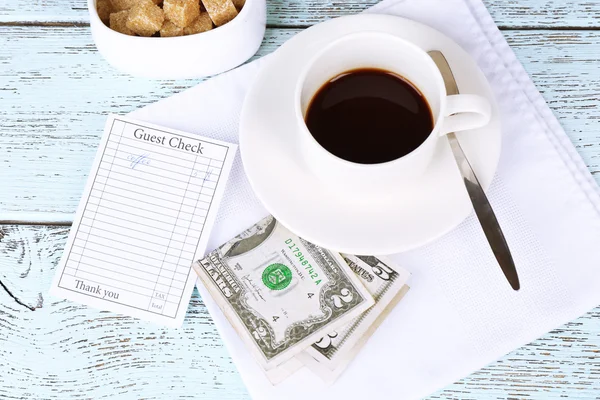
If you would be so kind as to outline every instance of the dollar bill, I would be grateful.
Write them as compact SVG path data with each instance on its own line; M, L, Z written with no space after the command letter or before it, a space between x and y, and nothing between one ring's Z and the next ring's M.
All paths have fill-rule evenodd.
M265 371L267 378L272 385L277 385L285 380L292 375L305 366L305 365L301 360L297 358L298 356L298 355L284 362L269 370ZM328 371L325 371L325 375L329 373Z
M340 375L366 342L409 289L406 283L410 275L406 270L395 265L389 260L383 257L361 256L342 254L344 259L359 278L375 300L375 305L347 324L329 332L296 357L300 361L322 379L327 382L333 382Z
M324 335L348 323L375 303L368 291L339 254L318 247L296 236L273 218L269 216L223 245L193 265L202 282L263 369L269 370L292 358Z

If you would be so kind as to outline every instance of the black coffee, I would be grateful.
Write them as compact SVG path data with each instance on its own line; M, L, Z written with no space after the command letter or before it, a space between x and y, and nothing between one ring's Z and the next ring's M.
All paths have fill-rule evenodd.
M360 69L349 71L334 78L319 89L309 105L306 116L307 127L319 144L331 153L348 161L364 164L376 164L395 160L413 151L425 141L433 129L433 117L430 107L421 92L409 82L401 77L388 71L377 69Z

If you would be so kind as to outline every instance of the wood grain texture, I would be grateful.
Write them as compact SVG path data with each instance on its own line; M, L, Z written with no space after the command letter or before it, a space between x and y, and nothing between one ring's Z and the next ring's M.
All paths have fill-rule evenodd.
M249 397L201 299L195 291L182 329L166 329L111 313L94 310L72 302L50 298L47 291L68 236L68 227L17 226L3 225L0 229L0 281L24 304L35 308L35 312L19 304L0 286L0 399L124 398L169 399L184 398L245 400ZM600 307L578 319L548 334L485 368L433 395L429 399L462 400L501 399L570 399L593 400L600 394Z
M85 0L1 0L0 5L0 221L12 220L21 225L0 225L0 399L137 398L162 399L185 398L220 399L250 399L198 294L194 293L183 330L162 329L143 322L48 297L47 290L67 239L68 227L22 225L26 221L41 223L49 221L68 224L76 207L99 140L106 112L125 113L195 85L199 81L149 81L125 76L114 71L97 55L88 30ZM600 94L600 0L483 0L506 36L596 178L600 182L600 137L598 109ZM600 399L600 307L584 316L552 332L436 394L429 399L460 400L525 399ZM267 54L301 28L332 17L356 13L374 4L378 0L267 0L270 27L259 55Z
M107 312L97 311L75 303L48 297L47 291L67 238L69 228L14 226L0 226L0 281L23 303L37 308L32 311L16 302L0 286L0 399L128 398L169 399L176 398L237 399L246 398L246 391L215 329L212 320L197 293L193 296L183 329L168 329Z
M498 25L504 28L539 28L550 27L557 30L562 27L577 28L597 28L600 24L600 3L592 0L483 0ZM304 27L334 17L357 13L379 2L378 0L268 0L268 23L273 26ZM4 0L0 5L0 23L23 23L66 24L71 23L84 24L88 23L87 4L86 0Z
M131 77L117 72L105 62L97 52L87 27L0 27L0 133L0 160L2 167L0 174L0 220L53 221L70 221L78 202L99 141L107 113L123 114L145 105L150 104L197 84L200 80L170 81L155 81ZM256 57L269 53L294 34L298 30L269 30Z
M126 76L117 72L104 61L96 51L87 27L5 27L0 27L0 137L1 158L0 185L0 222L9 220L63 222L72 219L92 163L107 113L126 113L197 84L198 80L176 81L154 81ZM600 96L600 31L507 31L505 35L536 84L561 122L591 171L600 182L600 135L597 113L592 112ZM272 28L268 31L258 56L269 53L299 30Z

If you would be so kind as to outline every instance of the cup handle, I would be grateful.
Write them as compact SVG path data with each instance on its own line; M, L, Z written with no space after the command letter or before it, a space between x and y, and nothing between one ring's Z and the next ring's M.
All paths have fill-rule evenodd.
M491 120L492 110L490 102L482 96L470 94L459 94L457 95L451 95L446 97L447 105L446 112L444 116L444 120L440 132L440 136L444 136L451 132L458 132L482 127L488 124Z

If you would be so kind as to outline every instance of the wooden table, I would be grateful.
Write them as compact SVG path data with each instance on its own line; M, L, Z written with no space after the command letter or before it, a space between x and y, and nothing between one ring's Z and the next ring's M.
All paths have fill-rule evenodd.
M125 113L195 85L198 81L151 81L129 77L115 71L98 55L89 32L85 0L1 0L0 11L0 399L35 398L157 398L249 399L246 389L228 355L198 294L194 294L183 329L169 330L107 312L99 312L71 302L50 300L46 294L66 241L68 231L98 144L106 113ZM590 169L600 182L600 125L598 109L600 94L600 0L485 0L490 12L550 105ZM600 399L600 307L558 329L434 395L431 399ZM293 34L310 25L332 17L355 13L377 2L373 0L268 0L269 27L258 56L271 52Z

